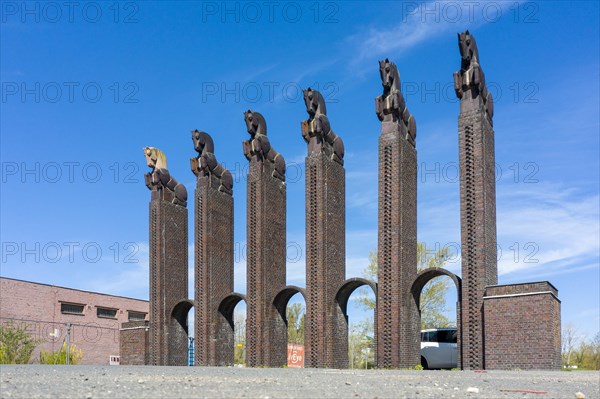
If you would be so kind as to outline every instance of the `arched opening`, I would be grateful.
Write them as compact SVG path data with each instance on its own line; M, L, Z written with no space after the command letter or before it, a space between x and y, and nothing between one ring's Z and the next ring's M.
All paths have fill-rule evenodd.
M281 328L276 331L285 344L282 349L285 348L285 354L281 354L281 359L285 359L287 366L293 368L299 368L304 367L304 324L306 308L305 295L304 289L294 286L286 286L275 298L273 303L281 319Z
M377 286L375 282L362 278L353 278L346 280L338 292L336 299L345 318L345 327L347 334L347 338L348 368L374 368L376 364L376 344L377 340L375 327L376 323L376 300ZM359 290L357 289L364 286L364 289Z
M234 324L234 359L233 364L238 367L245 367L246 363L246 304L244 301L240 301L235 307L233 316Z
M188 333L193 329L193 324L190 330L189 322L189 318L193 316L193 312L190 312L194 305L191 300L185 300L176 304L171 311L171 316L169 325L168 350L169 359L168 364L182 366L188 365L189 345Z
M241 366L245 365L245 349L244 345L245 339L246 309L245 296L238 293L232 293L222 300L219 306L219 312L222 316L218 329L218 337L223 337L219 341L219 345L222 345L219 352L223 356L215 362L218 365L236 365Z
M453 273L441 268L428 268L419 273L412 286L411 291L414 300L419 310L419 318L421 329L420 339L421 363L424 368L436 369L461 368L461 279Z

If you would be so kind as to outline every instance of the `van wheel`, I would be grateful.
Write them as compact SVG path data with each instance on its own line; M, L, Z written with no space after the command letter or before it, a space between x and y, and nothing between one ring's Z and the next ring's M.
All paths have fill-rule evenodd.
M427 370L428 368L428 364L426 360L422 355L421 358L421 365L423 368L423 369Z

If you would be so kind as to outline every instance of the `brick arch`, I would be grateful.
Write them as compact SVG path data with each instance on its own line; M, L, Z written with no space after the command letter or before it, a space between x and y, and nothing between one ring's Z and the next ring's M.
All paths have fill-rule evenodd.
M461 291L462 281L460 277L449 271L443 268L427 268L419 273L415 279L413 283L411 288L411 292L418 306L420 305L420 297L422 290L427 283L434 278L441 276L447 276L451 278L455 285L457 290L457 301L460 305L462 299L461 296ZM457 321L458 324L458 318Z
M338 353L339 356L344 358L345 368L348 368L348 324L347 305L350 297L355 290L363 286L369 286L373 291L375 298L377 298L377 283L364 278L351 278L344 281L338 290L335 299L337 305L341 311L338 315L337 331L336 334L343 337L342 342L342 349ZM377 338L378 334L377 329L377 303L376 301L374 312L374 348L375 364L377 364Z
M342 310L344 315L347 319L347 305L349 298L354 291L358 288L362 286L367 286L371 287L376 299L377 297L377 283L367 279L361 278L350 278L345 281L339 289L336 295L336 301ZM376 307L375 310L376 313Z
M236 305L241 301L246 302L246 297L242 294L234 292L230 294L221 301L218 308L219 312L225 319L232 329L234 328L234 310Z
M169 337L167 343L169 349L168 352L168 364L173 365L186 366L188 363L188 337L189 333L188 328L187 317L191 308L195 306L194 302L188 298L180 301L174 305L170 312L169 329Z
M306 304L306 296L305 289L300 287L294 286L287 286L277 294L273 300L273 304L287 325L287 320L286 311L289 300L295 295L299 293L301 294Z
M419 321L420 319L420 298L422 290L427 283L436 277L445 276L449 277L454 283L457 290L456 317L458 354L457 360L459 368L463 369L462 320L462 279L455 274L443 268L427 268L419 273L412 284L411 291L413 297L419 311Z
M171 322L176 321L185 331L187 335L188 333L187 317L190 309L195 306L194 302L190 299L186 299L179 302L173 307L170 313L171 315Z

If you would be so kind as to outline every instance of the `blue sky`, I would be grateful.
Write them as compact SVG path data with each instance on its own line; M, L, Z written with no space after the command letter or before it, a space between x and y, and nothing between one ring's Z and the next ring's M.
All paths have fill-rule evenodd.
M143 146L155 146L166 152L170 172L192 192L195 182L188 163L194 153L189 132L195 128L209 132L215 140L217 158L234 173L236 261L235 290L245 293L245 160L240 142L247 138L242 112L253 108L267 119L271 143L288 161L288 284L304 285L304 159L306 147L300 133L300 121L307 117L298 89L313 86L324 94L332 127L345 141L347 180L346 239L347 277L359 276L377 242L377 142L380 129L373 100L381 91L377 61L386 57L398 64L408 107L418 122L417 148L419 160L418 239L431 247L448 245L457 249L460 242L457 120L459 109L452 87L452 73L460 67L456 33L469 29L477 39L481 64L495 101L499 283L549 280L558 288L562 306L562 323L573 323L588 339L600 329L599 204L599 11L598 2L280 2L273 6L266 2L159 2L1 3L1 206L2 276L142 298L148 297L148 191L143 182ZM358 320L364 315L351 306L351 319ZM447 267L460 273L458 256Z

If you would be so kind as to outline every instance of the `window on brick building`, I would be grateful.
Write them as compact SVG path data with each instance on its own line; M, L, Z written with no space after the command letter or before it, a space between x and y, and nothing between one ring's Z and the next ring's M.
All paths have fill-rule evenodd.
M137 312L129 311L128 314L128 321L132 322L139 321L144 321L146 317L146 313L141 312Z
M116 318L117 313L117 309L105 308L98 307L97 310L97 315L98 317L107 318Z
M61 313L66 314L78 314L82 315L84 311L84 306L86 305L79 304L65 303L61 303Z

